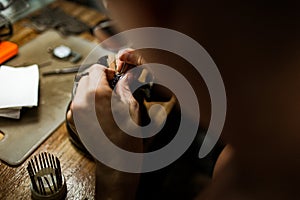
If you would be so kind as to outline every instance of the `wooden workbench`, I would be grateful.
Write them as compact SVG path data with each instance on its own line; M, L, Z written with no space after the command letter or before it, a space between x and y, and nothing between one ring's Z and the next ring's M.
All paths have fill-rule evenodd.
M94 199L95 189L95 165L94 161L86 157L73 146L69 139L65 124L63 124L22 164L16 167L9 166L6 164L0 161L0 200L25 199L31 199L30 180L26 169L28 160L32 158L32 156L45 151L56 155L60 159L62 167L62 172L66 178L68 191L66 199ZM106 16L94 10L68 1L57 1L49 6L58 6L67 13L78 18L90 26L94 25ZM31 22L27 19L18 20L14 25L14 34L10 40L21 46L32 40L40 34L26 25ZM95 38L86 32L81 34L80 37L96 42Z

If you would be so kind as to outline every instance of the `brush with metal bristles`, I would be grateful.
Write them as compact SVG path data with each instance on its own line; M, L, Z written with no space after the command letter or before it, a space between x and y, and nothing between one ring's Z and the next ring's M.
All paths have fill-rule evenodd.
M61 168L59 159L51 154L43 152L31 159L28 163L27 170L29 174L31 180L31 184L32 198L35 199L61 199L65 198L67 191L66 184L63 176L61 172Z

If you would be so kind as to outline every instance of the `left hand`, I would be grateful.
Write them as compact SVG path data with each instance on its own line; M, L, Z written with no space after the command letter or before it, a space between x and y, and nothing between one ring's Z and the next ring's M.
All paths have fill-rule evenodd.
M85 126L86 133L94 133L99 126L103 129L107 137L116 145L121 148L131 152L143 152L143 144L142 139L132 137L123 132L115 123L111 111L111 100L113 91L109 85L109 81L113 78L115 71L104 66L96 64L89 68L88 71L89 75L82 77L79 82L76 94L72 103L70 111L68 113L68 120L73 122L72 113L76 115L76 122L80 121L80 124ZM134 174L122 172L109 167L96 160L96 199L118 199L123 200L135 198L135 194L139 180L139 174ZM119 101L114 105L121 114L126 111L124 110L129 108L133 120L137 122L139 121L139 106L128 89L127 80L125 76L117 85L116 91ZM91 121L91 113L96 112L97 118L97 122ZM125 158L112 157L113 161L120 159L121 164ZM99 148L103 148L104 143L99 140ZM95 108L90 102L95 101ZM125 123L130 119L124 118Z

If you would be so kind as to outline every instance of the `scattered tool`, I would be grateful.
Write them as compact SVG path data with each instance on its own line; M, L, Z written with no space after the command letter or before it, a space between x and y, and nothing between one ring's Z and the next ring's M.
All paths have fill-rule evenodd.
M43 71L43 76L55 75L64 74L75 73L86 70L88 68L92 65L94 64L85 64L83 65L77 65L69 67L67 67L60 69L55 69L50 71L44 72Z
M17 55L18 51L18 47L17 44L7 41L0 41L0 64L1 64L8 60L16 55Z
M67 189L65 180L61 172L61 168L59 159L53 155L45 152L43 152L38 155L34 156L28 163L27 170L29 174L31 181L31 186L32 198L37 200L52 199L65 199L67 193Z

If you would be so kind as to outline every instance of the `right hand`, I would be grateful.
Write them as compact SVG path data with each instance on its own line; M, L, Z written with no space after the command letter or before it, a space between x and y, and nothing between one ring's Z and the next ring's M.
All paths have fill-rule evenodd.
M126 48L128 49L124 49L118 52L116 61L117 67L116 71L120 71L122 67L124 62L131 65L136 66L138 66L146 63L142 56L135 50L130 48ZM129 69L125 69L125 72L130 69L129 67Z
M68 120L73 121L72 117L74 114L77 124L75 125L85 126L80 130L85 130L85 134L89 134L91 140L95 140L98 133L99 124L104 131L106 136L117 146L125 150L132 152L143 152L143 143L142 139L132 137L123 132L115 123L111 110L111 102L113 90L110 88L109 81L113 78L115 71L100 65L96 64L88 69L89 75L84 76L80 79L76 94L72 103L71 108L68 114ZM104 199L119 200L130 200L135 198L135 194L139 181L139 174L122 172L107 166L96 160L96 185L95 198L100 200ZM139 105L130 94L125 91L125 92L117 96L120 101L117 101L114 105L121 116L129 108L131 115L134 121L139 121ZM121 163L120 165L126 161L126 158L121 157L113 152L108 152L112 155L107 155L112 161ZM108 144L104 141L97 140L97 148L103 148ZM127 87L125 82L123 83L126 85L118 84L122 91ZM123 117L124 123L129 122L129 118ZM94 117L93 113L95 113L98 118L93 122ZM95 107L91 102L95 101Z

